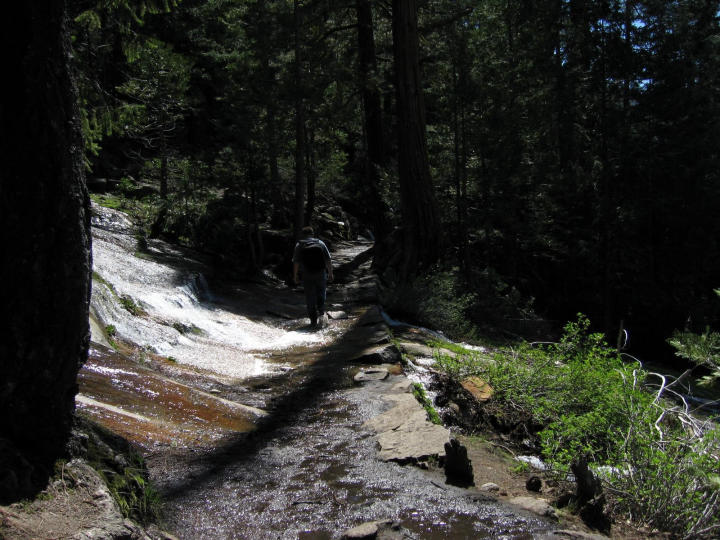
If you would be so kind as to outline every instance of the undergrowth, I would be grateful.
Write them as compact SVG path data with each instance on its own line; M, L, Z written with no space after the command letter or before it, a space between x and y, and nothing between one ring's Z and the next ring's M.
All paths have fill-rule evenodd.
M124 516L144 524L156 522L160 520L161 499L158 493L146 477L146 470L142 458L138 455L133 455L129 466L125 467L121 473L106 469L100 469L100 473L104 478L112 495Z
M442 425L442 421L427 394L422 384L418 383L413 383L412 390L413 395L426 411L428 419L435 424Z
M85 428L89 434L87 453L87 461L101 476L124 516L142 524L159 523L162 517L162 503L160 495L149 480L143 457L124 440L96 424L84 419L79 419L82 425L93 427Z
M589 321L581 315L577 321L567 324L560 343L537 347L526 344L499 352L490 360L475 353L454 357L438 352L438 366L455 379L478 375L493 387L495 399L509 407L526 411L542 429L538 434L544 458L560 476L566 475L573 460L584 456L604 473L602 477L613 513L686 538L717 537L720 527L720 433L714 424L699 421L691 416L686 406L670 399L674 392L667 379L646 371L636 362L628 363L604 343L602 335L589 332Z

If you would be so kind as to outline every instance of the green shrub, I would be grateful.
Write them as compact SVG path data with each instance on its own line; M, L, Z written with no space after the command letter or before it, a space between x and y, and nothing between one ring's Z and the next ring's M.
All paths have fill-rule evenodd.
M454 338L460 338L471 339L474 335L474 328L466 315L466 311L476 300L474 295L463 292L457 273L454 269L453 271L441 271L416 278L412 281L402 282L385 292L382 303L393 316L434 329L440 328Z
M104 476L111 494L118 504L123 515L144 524L160 521L161 513L161 500L157 491L147 479L142 459L135 454L132 460L137 462L137 466L126 467L121 474L106 470L100 471Z
M602 335L589 333L589 321L580 314L577 321L568 324L560 343L542 347L525 345L499 352L490 363L479 355L469 355L453 358L439 353L438 366L451 376L459 379L475 374L488 381L495 391L494 399L510 408L521 409L532 416L533 422L543 427L539 433L543 457L563 476L574 459L585 456L596 466L607 465L613 472L603 477L614 510L637 521L683 536L710 537L720 532L720 435L696 421L674 404L649 388L650 376L636 363L625 363L614 350L604 344Z

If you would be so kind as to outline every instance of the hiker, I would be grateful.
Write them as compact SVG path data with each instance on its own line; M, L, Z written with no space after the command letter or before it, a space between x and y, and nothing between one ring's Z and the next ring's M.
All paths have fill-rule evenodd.
M325 306L327 281L333 281L333 272L331 256L327 247L320 239L314 237L313 227L307 226L302 229L302 239L295 245L293 257L293 283L298 284L298 272L302 268L303 285L305 291L307 310L312 328L321 327L326 323Z

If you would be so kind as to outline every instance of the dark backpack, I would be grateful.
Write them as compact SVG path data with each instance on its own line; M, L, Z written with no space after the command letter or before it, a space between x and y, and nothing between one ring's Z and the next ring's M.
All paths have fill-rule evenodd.
M316 240L301 243L299 257L301 263L305 271L315 273L325 269L326 265L324 249L320 243Z

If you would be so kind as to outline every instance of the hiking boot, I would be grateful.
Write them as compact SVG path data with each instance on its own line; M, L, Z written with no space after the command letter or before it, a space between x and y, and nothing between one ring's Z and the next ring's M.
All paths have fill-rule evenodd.
M324 312L319 318L318 323L318 327L322 328L326 327L328 323L328 319L326 314Z

